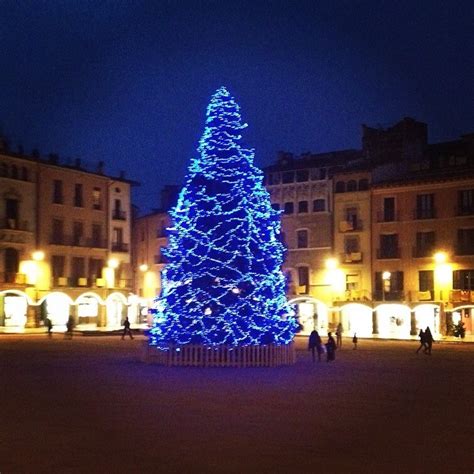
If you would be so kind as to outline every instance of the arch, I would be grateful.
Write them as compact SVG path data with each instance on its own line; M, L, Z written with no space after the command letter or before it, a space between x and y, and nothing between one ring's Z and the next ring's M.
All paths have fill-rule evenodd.
M101 296L94 292L90 291L87 292L83 293L77 297L74 303L74 304L78 305L80 303L82 299L91 297L97 300L99 304L105 305L105 301L101 298Z
M417 305L412 309L413 313L413 320L414 330L418 333L420 329L425 329L428 325L433 335L438 335L440 332L440 306L433 303L423 303Z
M70 313L70 308L73 302L69 295L63 292L56 291L47 295L43 298L44 306L44 310L47 316L53 324L53 331L58 332L63 332L66 330L66 326Z
M352 192L357 191L357 182L354 180L349 180L347 184L347 190L348 192Z
M345 182L343 181L338 181L336 184L335 188L335 192L338 193L344 193L345 191Z
M44 301L52 296L56 297L54 296L60 295L64 297L68 300L69 304L73 306L74 302L71 297L67 294L63 292L59 291L55 291L50 293L49 293L41 298L36 304L37 305L41 305Z
M112 293L106 298L105 303L109 303L107 302L120 300L124 305L128 305L129 304L126 297L121 293L119 292L115 292L113 293Z
M302 327L300 334L304 335L309 333L314 329L318 330L321 334L327 333L328 326L329 310L327 304L318 299L308 295L294 298L288 301L295 307L296 317L299 323Z
M407 305L396 303L381 303L373 310L376 312L375 319L375 326L374 330L383 338L409 339L411 334L411 312L412 312L411 308Z
M373 308L367 304L356 302L351 302L342 306L341 307L341 321L345 332L352 336L355 332L360 337L372 337L373 331Z
M34 301L31 299L29 295L22 291L17 289L9 289L5 290L1 290L0 292L0 295L3 295L14 294L18 296L22 296L26 298L28 305L35 305Z

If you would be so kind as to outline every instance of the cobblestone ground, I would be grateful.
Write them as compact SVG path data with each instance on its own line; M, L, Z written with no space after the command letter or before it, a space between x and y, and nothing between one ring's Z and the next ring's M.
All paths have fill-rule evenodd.
M145 472L196 473L217 472L234 473L470 473L474 472L474 344L435 344L432 357L415 353L417 342L361 341L356 352L346 340L334 363L313 364L304 348L306 341L300 339L297 365L291 367L271 369L224 369L166 368L140 363L142 337L122 341L116 337L76 337L70 342L56 334L51 341L45 336L0 336L0 473L141 473Z

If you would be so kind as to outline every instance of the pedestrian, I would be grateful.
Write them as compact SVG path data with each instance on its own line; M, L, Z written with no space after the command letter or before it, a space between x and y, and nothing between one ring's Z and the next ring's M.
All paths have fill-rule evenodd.
M337 348L342 348L342 340L343 328L342 323L339 323L336 330L336 344Z
M336 342L333 337L331 332L328 332L328 340L326 344L327 362L335 360L335 353L337 346L336 347Z
M74 320L72 316L73 315L70 315L67 322L66 327L65 338L72 339L73 336Z
M49 338L53 337L52 336L52 331L53 325L51 319L48 317L47 316L44 323L47 329L47 333Z
M426 355L431 355L431 353L433 341L434 340L430 329L428 325L425 330L425 343L426 347L424 351Z
M426 348L427 348L426 344L426 340L425 333L422 328L421 330L420 328L419 336L418 334L420 341L420 345L416 351L417 355L422 348L423 348L423 352L426 353Z
M357 350L358 338L355 332L352 340L354 347L353 345L353 350Z
M319 335L318 331L314 330L310 333L308 345L308 350L311 350L313 363L315 362L315 353L317 352L318 357L318 361L321 362L321 355L323 351L322 342L321 338Z
M130 337L130 339L134 339L130 328L130 323L128 317L126 317L123 324L124 328L122 336L122 341L127 333L128 333Z

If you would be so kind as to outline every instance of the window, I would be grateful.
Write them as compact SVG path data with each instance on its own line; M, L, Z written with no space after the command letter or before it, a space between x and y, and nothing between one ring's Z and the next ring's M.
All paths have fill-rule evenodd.
M279 211L280 209L280 204L278 203L272 203L272 208L275 210Z
M16 228L18 223L19 213L19 204L18 200L6 198L5 201L5 211L7 220L7 224L9 228Z
M124 245L123 240L123 229L121 228L113 228L112 237L112 250L115 251L124 251L126 246Z
M403 272L397 271L390 273L390 278L387 283L383 281L383 272L376 272L375 277L375 287L376 299L381 300L398 300L403 298L404 277Z
M73 245L78 246L82 245L83 229L83 223L81 222L74 222L73 225Z
M383 203L383 221L388 222L394 221L395 219L395 198L391 197L387 197L389 198L384 198Z
M457 251L458 255L470 255L474 254L474 228L469 229L458 229L457 242Z
M355 291L355 292L359 290L359 282L360 278L359 274L347 274L346 277L346 291L350 292Z
M85 276L85 259L82 257L73 257L72 260L72 264L71 275L73 279L74 284L78 284L78 279L80 278L84 278Z
M307 213L308 211L308 201L299 201L298 206L298 213Z
M368 179L367 179L363 178L365 179L360 179L359 182L358 187L359 191L361 191L368 190L369 186Z
M326 208L325 199L317 199L313 200L313 212L325 212Z
M27 181L28 181L28 169L26 167L22 167L22 180Z
M268 176L268 183L269 185L273 185L280 184L281 178L281 177L280 173L276 172L277 173L270 173Z
M104 261L101 259L90 258L89 261L89 277L91 281L95 284L95 280L98 278L101 278L102 274L102 270L104 265Z
M101 208L101 190L99 187L95 187L93 188L92 197L92 206L94 210L100 210Z
M294 173L293 171L289 171L287 172L283 172L282 175L282 183L285 184L293 183L294 181Z
M434 251L435 245L435 232L431 231L427 232L418 232L416 235L416 242L415 257L425 257L432 256Z
M433 271L431 270L425 270L423 271L419 271L418 273L419 287L419 291L422 292L430 291L432 296L433 295L434 287L434 278Z
M309 284L309 268L305 266L302 266L298 267L298 282L299 286L308 286Z
M474 290L474 269L467 269L465 270L461 270L453 271L453 289L460 290Z
M60 180L54 180L53 183L53 191L52 202L56 204L63 204L63 182Z
M458 215L474 215L474 189L470 189L466 190L459 191L458 196Z
M52 222L52 230L51 243L56 244L63 244L64 242L64 228L63 221L59 219L53 219Z
M81 184L77 184L76 182L75 186L74 197L74 206L77 207L83 207L83 185Z
M64 277L66 275L65 272L65 257L63 256L54 255L53 254L51 263L52 265L52 275L55 279L60 277Z
M293 214L294 210L294 203L292 202L286 202L284 205L284 214Z
M350 229L348 230L359 230L358 211L358 209L354 207L348 207L350 208L346 208L345 212L346 216L346 221L349 225Z
M93 224L92 227L92 246L98 248L102 247L102 226L99 224Z
M125 220L125 213L122 209L121 203L123 202L119 199L115 199L114 201L114 205L112 217L113 219L124 220Z
M360 252L360 242L358 237L356 236L346 236L344 240L344 245L345 253L347 254L356 253Z
M305 169L307 170L297 170L296 173L296 181L299 182L305 182L309 181L309 170Z
M380 237L380 241L379 258L399 258L398 239L398 234L381 234Z
M336 183L335 192L337 193L341 193L345 192L345 183L343 181L339 181Z
M354 180L350 180L347 185L347 190L348 192L352 192L357 191L357 182Z
M308 230L304 229L305 230L298 230L297 233L297 248L308 248Z
M434 212L434 194L422 194L417 196L416 219L429 219L435 217Z

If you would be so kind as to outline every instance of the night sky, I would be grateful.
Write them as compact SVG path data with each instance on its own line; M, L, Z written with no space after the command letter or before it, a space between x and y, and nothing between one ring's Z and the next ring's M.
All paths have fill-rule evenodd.
M21 143L26 153L37 147L44 157L52 151L65 158L79 157L88 164L104 160L108 174L126 170L126 176L142 183L134 192L134 200L144 212L159 206L159 190L163 184L182 182L189 159L193 156L204 126L205 110L212 93L221 85L226 85L242 107L243 119L250 124L244 136L246 144L256 149L256 164L261 167L274 161L277 150L318 152L361 147L361 124L389 126L407 115L429 123L429 142L456 139L461 133L474 132L474 6L473 0L333 1L106 1L102 0L36 1L0 1L0 131L10 140L13 151Z

